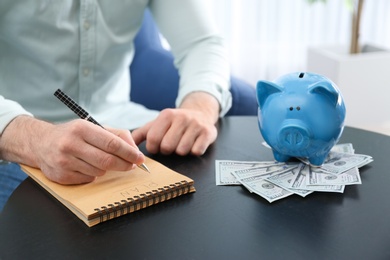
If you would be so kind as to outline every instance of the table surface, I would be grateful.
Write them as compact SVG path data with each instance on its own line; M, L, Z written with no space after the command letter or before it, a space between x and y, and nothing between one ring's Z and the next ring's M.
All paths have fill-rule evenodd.
M374 162L360 169L362 185L347 186L344 193L314 193L304 198L294 195L271 204L240 186L215 186L215 159L225 160L264 161L273 159L271 151L261 145L263 140L258 129L256 117L226 117L218 122L219 134L218 139L203 157L148 155L169 167L190 177L195 180L196 193L183 196L89 228L30 178L23 182L12 195L0 216L0 259L67 258L89 258L176 259L369 259L390 259L390 175L388 168L390 149L390 137L383 135L347 127L339 143L353 143L356 152L373 156Z

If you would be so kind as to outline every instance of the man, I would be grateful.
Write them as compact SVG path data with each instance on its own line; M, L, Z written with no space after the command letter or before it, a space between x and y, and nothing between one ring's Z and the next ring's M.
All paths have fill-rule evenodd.
M229 67L224 43L215 29L205 1L195 0L140 0L107 1L103 0L55 1L23 1L8 0L0 2L0 159L40 168L49 179L62 184L73 184L89 182L111 170L129 170L144 162L144 156L136 146L146 139L146 148L150 153L202 155L217 136L215 124L219 116L223 116L231 106L231 96L229 90ZM167 109L157 113L129 101L130 84L128 68L134 55L133 40L141 24L145 7L150 9L161 31L170 43L180 75L180 86L176 109ZM76 119L72 112L52 95L58 87L73 98L110 131L105 130L84 120ZM125 129L136 129L131 133Z

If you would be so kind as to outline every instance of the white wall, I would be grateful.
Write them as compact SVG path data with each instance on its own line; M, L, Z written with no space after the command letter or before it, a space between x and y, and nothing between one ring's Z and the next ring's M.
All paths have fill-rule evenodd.
M297 71L305 71L307 67L307 51L309 46L338 45L349 45L351 22L351 13L344 0L329 0L324 3L309 4L307 0L208 0L215 15L216 21L228 43L233 74L246 80L254 85L261 79L271 80L286 73ZM390 49L390 0L365 0L362 18L360 39L364 43L370 43ZM390 86L384 86L378 94L390 97ZM390 119L390 111L383 111L383 118ZM368 105L375 105L375 100L367 100ZM365 128L364 121L359 127ZM355 95L364 95L363 91ZM390 128L386 130L390 134ZM360 96L356 99L364 98Z

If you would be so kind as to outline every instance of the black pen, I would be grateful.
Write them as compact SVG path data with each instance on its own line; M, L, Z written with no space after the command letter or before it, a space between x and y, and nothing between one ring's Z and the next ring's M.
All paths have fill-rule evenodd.
M54 94L54 95L77 115L82 119L84 119L97 125L105 129L102 125L97 122L91 115L80 106L72 99L59 89L57 89ZM143 170L149 172L150 174L150 172L147 166L143 163L139 165L136 165Z

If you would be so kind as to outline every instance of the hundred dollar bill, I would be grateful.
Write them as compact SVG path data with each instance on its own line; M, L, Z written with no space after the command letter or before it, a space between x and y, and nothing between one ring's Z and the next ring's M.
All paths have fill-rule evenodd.
M288 171L285 171L278 174L273 175L267 178L268 181L298 195L304 197L314 192L314 191L307 190L301 189L291 189L290 187L291 183L295 180L300 171L306 166L302 163L297 166L297 167L289 169Z
M258 166L256 167L238 170L232 172L235 177L237 178L237 176L241 179L252 177L257 177L266 178L271 176L277 174L287 171L298 166L296 164L276 163L278 164L270 165Z
M343 153L354 154L354 149L352 144L350 143L345 143L343 144L338 144L334 145L334 147L330 150L333 152Z
M306 184L307 186L314 185L351 185L362 184L358 168L356 167L355 167L341 174L336 175L334 174L325 173L321 171L316 171L316 170L312 168L309 172L309 174L306 179Z
M361 167L373 161L372 157L367 155L357 154L342 153L336 152L331 151L328 155L323 165L319 166L312 166L313 169L317 167L316 171L320 171L329 173L334 174L340 174L355 167ZM309 161L305 158L300 158L301 161L308 165L310 165Z
M320 167L321 171L335 174L339 174L350 169L354 167L361 167L373 161L371 156L361 155L352 156L354 153L354 149L352 143L344 143L342 144L337 144L333 146L326 159L323 165ZM298 158L299 160L308 165L310 165L308 158ZM265 142L261 143L268 148L272 148ZM345 154L345 156L341 156Z
M337 144L332 147L331 151L335 152L344 153L349 153L354 154L354 152L353 145L350 143L345 143L343 144ZM271 149L271 148L265 141L261 143L261 144L267 148Z
M264 179L260 176L249 177L245 178L239 178L241 177L235 173L237 172L233 172L233 173L236 177L249 191L254 193L262 197L271 203L277 200L284 198L293 194L295 194L278 186Z
M262 144L264 147L271 149L271 148L268 144L267 142L263 141Z
M270 166L283 165L283 163L278 163L274 161L266 161L262 162L250 161L242 161L222 160L215 160L216 176L216 185L240 185L240 182L236 180L235 176L231 174L233 171L251 168L266 167Z
M306 185L306 177L307 179L310 173L310 166L308 165L304 165L304 167L300 170L295 179L291 184L290 188L293 189L308 190L326 192L334 192L343 193L346 186L342 185L318 185L312 186Z
M248 180L253 180L250 178L263 179L264 179L275 174L278 174L288 170L293 167L295 167L294 165L290 165L283 164L279 165L272 165L265 167L257 167L239 170L232 172L236 179L250 191L253 192L250 187L246 185L245 181Z
M334 192L343 193L346 185L362 184L358 168L363 166L373 161L371 156L359 154L354 154L354 149L351 143L334 145L322 166L311 166L307 158L297 158L304 163L294 162L281 163L276 161L260 162L218 160L216 162L216 181L217 185L236 185L241 184L247 188L250 192L257 194L271 202L281 199L294 194L304 197L316 191L323 192ZM262 144L269 147L266 143Z
M341 153L331 152L328 157L324 164L321 166L321 170L322 170L329 173L336 174L340 174L349 170L355 167L361 167L373 161L372 157L370 156L358 154L353 154Z

